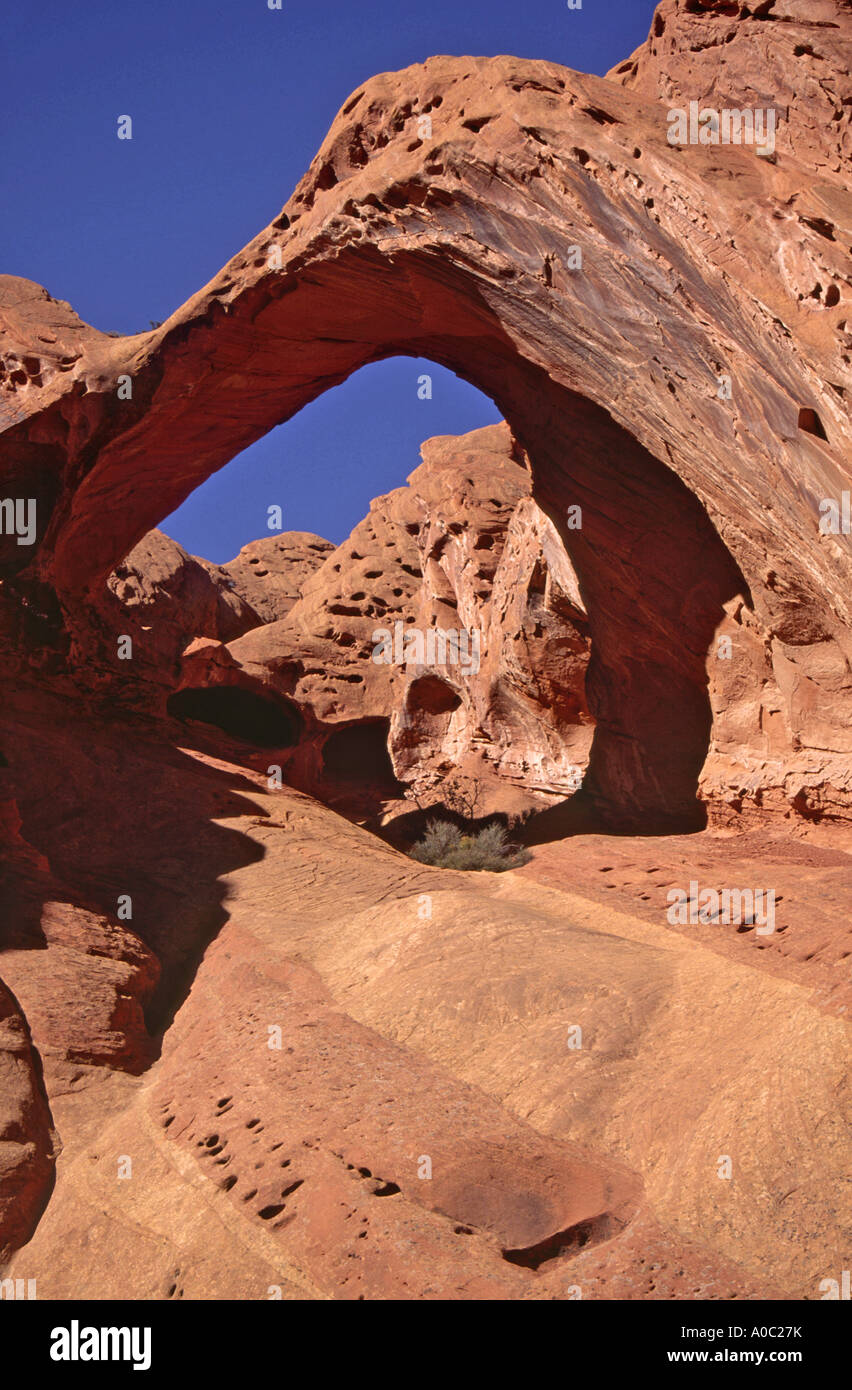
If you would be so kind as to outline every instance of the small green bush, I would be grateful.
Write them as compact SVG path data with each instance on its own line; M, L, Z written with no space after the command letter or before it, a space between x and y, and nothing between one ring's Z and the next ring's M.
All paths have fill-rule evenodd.
M518 867L530 860L530 852L512 844L504 827L498 822L493 822L474 834L465 834L451 822L433 820L428 822L424 836L410 851L410 857L421 863L437 867L465 870L499 872Z
M424 838L411 849L411 857L423 863L436 865L458 848L461 833L457 826L451 822L434 820L428 821Z

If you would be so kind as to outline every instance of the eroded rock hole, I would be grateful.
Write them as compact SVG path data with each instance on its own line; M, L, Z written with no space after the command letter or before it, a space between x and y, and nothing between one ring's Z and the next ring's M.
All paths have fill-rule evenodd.
M393 783L395 779L387 744L390 723L386 718L372 722L353 725L334 731L326 740L322 754L324 771L340 781Z
M823 424L816 410L809 407L803 407L799 409L797 423L799 429L809 433L823 440L827 438Z
M414 681L410 687L407 701L409 713L420 711L429 714L449 713L460 707L461 699L457 692L444 681L436 676L428 675Z
M574 1255L587 1246L600 1243L614 1235L624 1225L607 1212L599 1216L583 1221L553 1234L530 1246L502 1250L502 1256L507 1262L536 1271L543 1264L556 1258Z

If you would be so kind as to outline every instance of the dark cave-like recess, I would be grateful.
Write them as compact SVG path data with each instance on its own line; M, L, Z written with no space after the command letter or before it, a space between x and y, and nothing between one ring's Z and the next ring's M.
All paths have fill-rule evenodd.
M407 705L410 712L422 711L428 714L445 714L454 712L461 704L461 699L458 693L444 681L433 675L426 675L412 682L408 692Z
M323 767L328 774L342 781L376 784L394 783L396 780L387 745L389 730L389 720L382 720L344 727L330 734L323 747Z
M286 708L252 691L234 686L184 689L170 696L167 703L168 713L182 720L192 719L216 726L232 736L257 746L276 748L293 746L298 743L302 725L301 719L296 709Z

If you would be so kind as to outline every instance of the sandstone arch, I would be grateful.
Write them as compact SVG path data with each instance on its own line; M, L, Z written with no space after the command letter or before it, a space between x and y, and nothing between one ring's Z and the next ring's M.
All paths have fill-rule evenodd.
M822 267L837 254L813 224L844 213L833 178L802 194L794 150L773 165L745 147L724 150L724 185L718 181L719 150L668 146L664 108L618 84L537 61L442 58L372 81L346 103L311 168L280 216L158 330L118 341L89 329L27 282L5 281L7 334L34 369L16 388L4 442L5 468L44 500L37 557L16 580L57 592L64 607L78 606L139 538L236 452L362 365L396 353L432 357L492 396L532 461L536 497L562 533L577 569L592 628L591 703L599 725L588 782L597 803L625 822L699 824L696 781L716 814L744 808L848 815L852 785L849 756L851 550L847 538L820 535L818 499L840 492L850 428L831 384L844 378L842 306L828 306L821 324L786 325L798 310L789 275L777 273L794 238L798 260ZM719 626L734 636L735 661L707 663ZM799 409L818 403L824 441L798 429ZM755 200L775 211L755 229L741 209ZM583 507L583 530L566 530L566 507ZM47 312L55 343L32 348ZM737 79L736 43L728 44L728 92ZM133 400L117 400L118 376L132 378ZM420 139L417 117L431 116L432 137ZM723 374L735 383L731 400L717 394Z
M564 1297L577 1267L548 1259L554 1243L599 1242L600 1263L580 1270L585 1297L814 1297L837 1254L845 1152L835 1113L843 1089L841 1025L797 991L816 982L839 995L843 854L802 862L823 892L831 955L812 931L781 964L786 980L648 924L508 877L451 886L299 795L268 789L256 772L189 758L138 722L108 719L64 656L62 618L80 622L102 576L141 531L238 447L361 360L425 343L492 387L534 460L537 493L558 519L579 489L591 523L573 544L609 662L599 699L617 695L598 794L641 815L661 808L639 749L667 732L653 703L667 669L713 726L701 790L711 808L849 815L849 538L818 533L818 501L848 488L846 250L850 225L838 174L850 127L831 90L843 72L833 0L788 0L732 17L728 0L663 0L649 44L606 82L515 60L443 60L372 84L348 106L290 210L289 265L276 282L262 268L274 226L155 334L108 340L26 281L1 281L0 496L36 497L41 521L36 554L0 536L0 620L9 690L2 741L10 763L0 806L25 902L12 919L26 950L3 954L11 1101L1 1118L14 1142L0 1189L0 1246L25 1238L49 1194L55 1149L48 1097L60 1096L65 1153L54 1200L13 1275L45 1272L50 1296L105 1298L182 1296L199 1297L255 1297L268 1281L255 1236L273 1236L294 1297L354 1293L344 1227L376 1197L397 1196L360 1289L365 1297L425 1297L442 1296ZM767 70L789 108L773 166L744 151L666 150L657 95L675 101L698 75L702 91L745 104L739 74ZM149 1026L170 1033L153 1078L94 1136L91 1111L72 1111L67 1063L145 1069L151 1055L141 1007L156 986ZM424 1188L407 1159L432 1125L450 1136L433 1154L446 1228L417 1219ZM706 1136L736 1129L744 1156L733 1206L708 1172ZM648 1202L618 1237L608 1221L632 1215L634 1179L574 1153L601 1137L640 1169ZM564 1046L565 1001L593 1009L599 1035L592 1066L579 1072ZM748 590L724 605L731 666L712 661L708 707L701 644L730 583ZM130 1220L111 1154L141 1144L141 1220ZM284 1013L286 1074L257 1065L257 1023ZM410 139L406 123L425 105L450 117L431 144ZM308 1203L305 1222L270 1227L295 1186ZM116 893L137 898L138 937L111 916ZM210 1204L197 1190L218 1175L226 1143L238 1163ZM561 243L583 243L584 278L570 277ZM797 118L797 90L812 79L811 120ZM435 895L435 922L412 932L415 911ZM41 917L48 953L29 930L45 900L61 910ZM454 1221L481 1220L485 1194L488 1244ZM714 373L731 375L733 404L720 405ZM793 1008L797 1032L795 1066L782 1046ZM283 1141L306 1168L281 1177ZM133 400L117 403L117 375L133 377ZM313 1107L319 1142L306 1148L304 1114ZM680 601L689 645L671 646ZM519 1206L518 1197L544 1191L545 1205ZM310 323L285 311L297 294Z

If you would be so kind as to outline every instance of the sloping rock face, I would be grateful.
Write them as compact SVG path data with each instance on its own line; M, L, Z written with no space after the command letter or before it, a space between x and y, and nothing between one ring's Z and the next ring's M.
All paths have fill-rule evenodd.
M408 486L373 501L369 515L303 584L301 596L283 620L260 627L229 643L195 642L185 654L180 692L170 701L171 711L204 714L205 691L218 693L208 717L218 723L231 692L246 692L298 713L298 732L280 754L286 780L335 804L382 804L385 817L412 810L400 797L404 788L422 809L441 801L447 773L458 772L479 784L479 813L540 805L578 790L586 766L593 727L584 696L590 641L576 576L555 529L530 497L531 477L505 424L427 441ZM246 705L245 737L253 737L253 709Z
M531 461L534 496L562 534L578 576L593 640L588 696L597 727L586 786L602 810L618 821L701 823L696 783L712 813L847 815L850 806L849 529L822 525L833 506L839 517L848 476L849 201L837 163L849 112L840 93L816 177L809 163L820 117L765 159L749 144L672 144L661 84L685 100L709 60L719 65L713 93L742 109L755 102L749 64L786 72L784 91L821 65L818 40L834 45L849 34L850 10L838 0L821 5L816 25L795 6L708 6L697 1L671 11L676 49L655 36L617 81L582 76L548 63L447 57L373 80L347 100L317 158L279 217L158 330L122 340L96 332L30 282L4 280L4 493L38 502L32 546L4 537L3 564L29 602L49 609L55 593L67 611L85 599L150 527L234 453L366 362L399 352L425 355L458 371L494 398ZM732 640L730 656L715 656L719 625ZM566 510L582 507L582 530L567 529ZM833 103L842 75L819 100Z
M663 108L613 81L590 80L543 62L438 59L355 93L293 201L291 227L273 226L161 329L131 340L106 338L27 281L4 280L3 498L36 504L4 515L0 610L0 820L4 841L0 1006L0 1254L5 1278L37 1281L39 1298L820 1298L849 1253L849 1026L838 978L848 976L848 828L806 821L845 815L849 536L819 529L814 514L843 484L846 280L799 302L783 267L808 266L822 278L845 239L836 177L816 183L780 142L776 164L744 148L668 147ZM534 548L553 554L539 505L569 547L579 592L552 560L545 580L588 614L590 711L599 718L587 779L613 815L692 807L699 768L709 807L724 816L803 811L799 819L736 839L737 854L785 890L776 940L711 924L670 930L659 895L683 881L728 878L725 836L586 836L504 876L456 874L418 865L291 787L276 789L251 764L176 745L174 724L126 708L75 668L74 644L110 573L192 486L246 442L364 361L397 351L426 351L492 390L530 464L533 486L509 519L491 594L508 634L531 620L519 597ZM735 55L759 25L766 56L785 66L815 33L800 19L777 23L731 14L731 100L746 79ZM471 595L464 538L446 542L431 572L432 596ZM717 33L721 7L684 6L693 36ZM202 638L226 665L252 636ZM184 561L177 556L151 605L161 616ZM579 504L584 525L574 533L565 516ZM714 388L728 367L732 397ZM669 67L699 61L678 49ZM280 237L282 270L267 255Z
M808 168L814 181L847 185L852 143L847 107L850 99L848 0L762 0L750 5L744 0L665 0L657 6L648 41L606 75L639 94L680 108L693 99L709 109L742 105L743 94L748 93L748 106L777 109L776 146L781 154ZM828 222L832 220L831 196L822 188L811 189L815 197L827 196Z
M62 716L63 702L33 684L0 711L4 747L13 746L22 840L65 885L85 973L67 977L55 934L17 977L16 999L45 1072L18 1100L11 1139L32 1144L42 1168L18 1169L43 1214L34 1234L3 1267L5 1277L37 1280L39 1298L699 1298L820 1297L820 1283L848 1249L848 1024L822 1010L805 977L774 976L743 955L727 958L705 941L518 875L466 875L419 866L313 800L236 764L181 752L135 720ZM106 1015L104 929L87 957L82 903L106 916L128 892L134 909L116 946L155 953L163 968L146 1008L147 1033L131 1008L116 1014L114 1032L163 1052L141 1077L120 1056L80 1052L74 1000ZM62 1143L52 1195L51 1118ZM720 1154L733 1163L732 1181L721 1180ZM796 1038L794 1065L778 1039ZM112 976L117 1005L128 989Z

